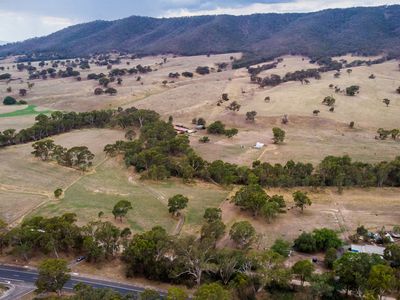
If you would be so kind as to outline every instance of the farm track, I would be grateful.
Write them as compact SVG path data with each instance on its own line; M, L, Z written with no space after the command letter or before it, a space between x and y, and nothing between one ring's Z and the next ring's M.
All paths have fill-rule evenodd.
M47 200L43 201L34 207L25 212L25 213L9 224L9 227L12 228L17 226L22 223L22 222L26 216L32 213L36 210L49 203L56 200L54 197L52 192L46 191L31 190L17 186L12 186L8 185L0 184L0 190L17 193L23 193L35 195L39 195L47 197ZM64 193L75 184L80 181L83 177L94 174L97 168L106 162L109 158L107 157L93 167L93 169L88 172L84 173L72 182L64 189Z

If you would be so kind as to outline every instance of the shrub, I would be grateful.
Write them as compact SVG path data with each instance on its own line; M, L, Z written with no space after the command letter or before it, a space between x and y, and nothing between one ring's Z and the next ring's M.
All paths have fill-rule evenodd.
M3 104L6 105L13 105L17 104L17 103L16 99L10 96L6 96L3 101Z
M220 121L215 121L214 123L210 124L207 128L207 132L211 134L224 134L225 132L225 125Z

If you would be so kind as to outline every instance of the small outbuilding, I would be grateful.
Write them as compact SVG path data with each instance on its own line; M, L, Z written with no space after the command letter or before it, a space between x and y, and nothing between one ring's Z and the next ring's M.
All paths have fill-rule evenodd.
M352 252L359 253L376 254L382 256L384 255L384 252L385 248L380 246L372 245L360 245L352 244L350 250Z
M257 142L255 146L254 147L254 148L259 149L263 148L265 145L265 144L258 142Z

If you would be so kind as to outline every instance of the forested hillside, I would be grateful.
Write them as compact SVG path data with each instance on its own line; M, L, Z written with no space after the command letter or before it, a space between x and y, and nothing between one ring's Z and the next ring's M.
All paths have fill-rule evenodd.
M224 15L157 19L155 18L134 16L116 21L98 21L72 26L47 36L28 40L23 42L10 44L0 47L0 55L17 54L55 55L59 57L70 57L83 56L98 52L106 52L114 50L140 54L157 54L170 53L188 55L240 51L254 53L259 57L273 57L285 54L301 54L313 57L342 54L350 52L364 54L375 54L383 52L394 55L400 54L400 5L380 7L339 9L327 10L313 13L295 14L259 14L243 16L234 16Z

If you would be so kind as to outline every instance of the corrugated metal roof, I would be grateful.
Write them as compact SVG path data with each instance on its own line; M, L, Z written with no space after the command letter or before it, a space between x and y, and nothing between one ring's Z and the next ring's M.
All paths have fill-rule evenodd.
M384 253L385 248L383 247L372 245L358 245L352 244L351 247L351 251L354 252L364 253L373 254L377 254L382 256Z

